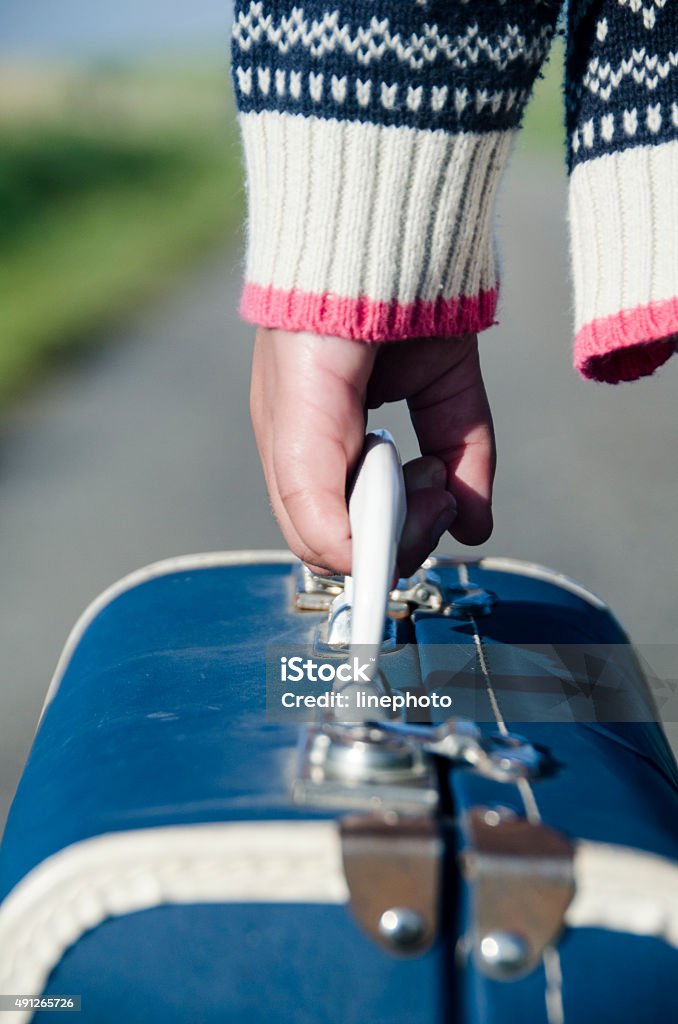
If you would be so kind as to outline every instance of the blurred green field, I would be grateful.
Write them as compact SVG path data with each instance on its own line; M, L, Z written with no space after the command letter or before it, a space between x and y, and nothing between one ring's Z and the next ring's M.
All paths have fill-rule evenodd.
M226 68L159 65L143 67L100 67L88 70L40 70L21 68L2 72L0 87L0 401L14 395L67 350L101 335L102 329L163 286L211 244L232 234L243 213L239 151Z
M542 77L537 81L534 92L527 109L522 129L519 135L517 153L518 157L532 160L539 159L564 163L565 145L564 108L562 87L563 81L564 44L562 37L557 37L553 45L550 56L543 69Z
M217 241L232 236L244 213L241 161L227 68L210 59L205 62L124 64L71 69L17 67L0 70L0 402L16 394L65 352L101 337L103 330L148 296L167 286L179 272ZM520 159L562 159L562 46L558 40L531 103L517 149Z

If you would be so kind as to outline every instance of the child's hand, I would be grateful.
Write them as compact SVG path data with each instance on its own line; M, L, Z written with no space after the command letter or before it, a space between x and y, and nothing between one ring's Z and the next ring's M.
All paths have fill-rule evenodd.
M312 334L258 329L251 380L251 410L255 433L273 509L290 549L316 572L348 574L351 570L351 542L345 491L363 447L367 408L406 398L422 454L404 467L409 509L398 555L399 575L409 575L430 554L447 528L463 544L481 544L492 532L491 495L495 464L495 450L491 416L481 375L475 335L451 340L433 338L377 345Z

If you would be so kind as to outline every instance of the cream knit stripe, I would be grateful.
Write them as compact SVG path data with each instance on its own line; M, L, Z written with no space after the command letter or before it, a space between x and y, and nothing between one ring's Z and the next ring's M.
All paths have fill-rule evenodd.
M473 136L463 135L451 138L452 145L447 154L448 164L445 182L441 191L432 234L429 268L421 294L445 294L445 283L455 262L455 253L462 256L457 245L450 242L458 238L464 214L465 190L467 179L473 175L475 162L480 152Z
M415 295L431 292L429 278L431 267L439 258L438 251L434 249L436 233L435 229L441 204L441 197L450 173L452 151L457 141L456 137L450 136L446 139L444 148L436 145L435 136L426 137L421 147L423 170L423 182L414 190L416 197L416 208L421 208L426 196L431 200L423 230L413 230L406 240L412 254L412 258L419 264L418 279L413 290ZM430 183L435 178L432 191ZM424 154L428 159L424 165Z
M462 133L458 135L359 122L327 120L271 111L240 114L249 185L247 280L251 284L319 295L327 293L351 299L367 296L373 301L409 303L468 295L496 288L492 222L493 197L513 141L513 132Z
M472 248L474 237L478 227L478 220L483 204L482 185L484 181L487 164L491 157L493 139L482 138L474 155L472 168L466 175L460 213L455 228L454 246L460 248L459 257L452 259L443 286L443 294L463 294L467 276L469 275L469 261L477 257Z
M343 219L343 209L346 154L339 133L323 140L316 136L315 145L312 149L312 165L309 170L313 184L309 191L306 227L309 237L316 237L324 232L333 237L340 229ZM333 264L333 252L329 246L323 251L314 252L310 246L303 246L303 258L299 268L299 277L310 282L310 290L315 293L323 289ZM331 196L331 202L326 201Z
M337 264L336 285L332 290L343 296L367 295L373 298L391 298L395 293L393 283L394 269L400 247L398 233L400 225L399 214L402 205L407 202L408 184L407 176L412 152L412 138L408 132L399 146L394 146L391 139L383 130L377 129L374 133L376 148L374 160L364 156L354 165L354 174L346 179L345 209L350 207L356 194L364 187L370 208L363 227L355 232L354 239L361 239L358 244L349 242L346 248L338 247L336 255L341 261L341 268ZM364 253L360 275L356 278L350 265L354 260L357 266L356 251ZM354 123L355 141L361 147L362 126Z
M431 191L434 195L439 187L441 166L446 150L437 144L433 133L427 133L420 143L412 148L407 197L401 208L401 228L402 246L399 265L396 269L397 276L394 280L394 290L402 302L411 303L416 297L422 268L428 259L426 230L428 226L428 218L423 224L421 215L425 204L431 201Z
M497 193L503 169L509 158L514 142L514 135L511 134L497 140L486 160L485 178L482 188L482 208L476 224L476 229L467 264L464 291L469 294L475 294L489 286L482 276L484 265L472 259L472 253L478 251L487 251L489 255L487 266L490 277L495 280L498 274L495 264L496 256L493 229L493 212Z
M602 156L578 165L571 174L569 205L575 296L575 330L608 316L678 297L678 234L675 228L678 217L678 141L671 141L655 147L640 147Z
M400 204L393 212L399 223L396 229L396 235L401 240L395 254L394 264L390 269L391 292L395 295L401 296L401 288L409 286L409 291L413 292L416 279L416 269L412 264L412 256L406 247L406 236L408 224L412 224L412 212L415 212L415 221L421 231L416 204L413 200L413 187L417 162L421 169L421 161L417 161L417 150L415 146L410 145L407 166L403 165L399 175L403 186L401 193L402 198ZM373 237L373 243L378 240Z
M245 166L245 182L247 193L247 203L249 212L248 235L248 256L257 266L263 266L264 253L261 247L265 234L264 227L268 220L267 212L264 208L265 197L271 193L268 186L266 156L270 150L262 140L262 145L255 147L243 148L243 154ZM266 127L262 125L262 134Z

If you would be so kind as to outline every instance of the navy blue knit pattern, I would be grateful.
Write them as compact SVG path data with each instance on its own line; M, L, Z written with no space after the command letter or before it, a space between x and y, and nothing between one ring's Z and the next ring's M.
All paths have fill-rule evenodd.
M573 0L569 5L565 95L568 136L568 162L570 170L581 161L634 146L651 145L678 138L678 3L673 0Z
M243 111L276 110L307 115L434 130L486 132L516 128L554 34L561 0L490 0L484 3L413 0L406 2L339 2L336 6L314 0L246 2L236 2L232 50L232 67L238 107Z

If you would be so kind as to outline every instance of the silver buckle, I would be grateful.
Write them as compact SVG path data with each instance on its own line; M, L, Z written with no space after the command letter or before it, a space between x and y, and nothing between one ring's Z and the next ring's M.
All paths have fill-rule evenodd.
M442 610L444 603L442 592L438 585L428 580L424 569L419 569L416 574L405 581L406 587L391 590L388 608L389 617L397 619L406 618L416 609L435 611ZM314 574L302 563L296 570L295 608L299 611L329 611L335 598L343 592L344 580L342 576L321 577Z
M293 799L298 803L350 808L365 807L410 812L435 809L439 804L434 758L439 757L472 769L491 780L511 783L538 776L543 766L543 756L525 739L514 734L485 734L470 720L453 718L438 726L419 726L387 721L356 725L329 722L306 731L301 749L299 767L293 786Z

